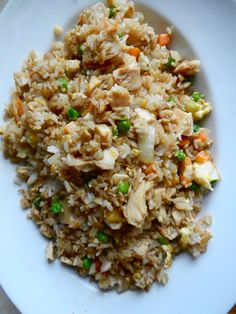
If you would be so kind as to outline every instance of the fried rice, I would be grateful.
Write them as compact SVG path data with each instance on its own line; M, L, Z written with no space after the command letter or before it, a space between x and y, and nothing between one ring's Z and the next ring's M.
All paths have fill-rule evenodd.
M38 226L40 232L50 240L45 253L49 260L57 259L76 268L81 276L88 276L97 282L102 289L115 288L119 291L136 288L147 289L155 282L165 284L168 279L166 271L179 253L186 251L195 257L206 251L211 235L208 229L212 218L208 215L198 220L204 194L209 191L220 178L208 149L212 143L207 129L196 124L212 110L212 106L205 100L205 96L192 88L192 79L199 71L200 62L196 60L183 60L178 52L167 48L173 36L169 27L165 34L156 34L153 28L145 23L143 14L136 11L133 3L125 0L109 0L109 8L99 2L81 13L74 28L67 32L63 42L54 42L50 50L42 58L32 51L25 62L21 72L14 74L16 86L6 113L8 120L2 134L5 154L11 161L18 163L17 172L18 181L26 182L26 188L22 189L21 207L31 209L29 216Z

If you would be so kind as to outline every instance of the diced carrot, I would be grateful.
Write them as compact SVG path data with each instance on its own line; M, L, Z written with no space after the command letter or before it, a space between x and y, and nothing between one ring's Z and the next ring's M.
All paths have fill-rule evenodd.
M202 151L201 151L197 154L195 158L196 162L200 163L204 163L206 161L210 160L211 158L210 154L206 151L204 150Z
M182 185L186 187L190 186L192 181L191 179L183 175L180 175L179 178L181 182Z
M138 59L140 55L140 51L141 52L139 48L135 47L136 48L132 48L129 50L129 54L135 57L137 58L135 59Z
M153 164L151 163L147 165L146 169L144 169L144 173L147 175L151 174L156 172L156 171Z
M99 258L97 258L94 260L96 271L96 272L100 272L100 269L102 264Z
M198 137L197 135L197 139L199 139L203 142L206 142L208 137L206 133L204 132L199 132Z
M184 167L185 167L191 164L192 162L190 157L186 157L184 161L183 162Z
M70 133L69 129L65 126L63 130L64 134L69 134Z
M188 157L188 156L181 162L179 162L179 172L182 173L183 173L186 167L192 164L191 158Z
M158 36L158 40L157 40L160 45L163 46L168 46L166 45L170 44L171 39L169 34L165 33L166 34L159 34Z
M181 141L179 142L179 146L182 147L189 146L190 142L191 141L187 138L183 137Z
M23 102L19 99L21 98L17 98L16 101L16 105L19 116L23 115L24 111Z

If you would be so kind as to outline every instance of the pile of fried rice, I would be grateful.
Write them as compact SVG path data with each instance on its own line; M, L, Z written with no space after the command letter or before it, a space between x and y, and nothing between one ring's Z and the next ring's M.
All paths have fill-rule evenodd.
M204 193L208 192L220 178L208 149L212 143L208 136L209 131L197 124L213 109L202 93L192 87L192 80L199 70L200 61L196 60L183 60L177 51L168 49L172 39L171 28L162 34L156 34L153 28L145 23L143 14L135 11L134 4L125 0L110 0L107 8L102 2L84 10L80 15L74 28L67 32L63 42L54 42L49 51L41 58L32 50L21 71L14 75L16 87L6 113L8 120L2 133L5 153L10 160L19 164L17 171L18 179L27 183L27 188L21 190L23 197L21 201L22 208L31 208L29 216L38 226L41 233L50 240L45 253L49 260L57 259L76 268L81 276L88 276L97 281L101 289L115 288L119 291L136 288L148 289L153 282L165 284L168 279L166 272L176 255L185 250L195 257L206 251L211 235L208 228L211 223L211 216L198 219Z

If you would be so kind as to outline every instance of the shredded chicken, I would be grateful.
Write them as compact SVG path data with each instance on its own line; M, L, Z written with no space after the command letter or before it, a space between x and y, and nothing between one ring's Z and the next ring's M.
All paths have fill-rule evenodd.
M175 68L173 72L176 74L180 74L188 76L193 75L194 75L199 72L200 61L196 60L188 61L190 60L184 60Z
M108 98L111 106L114 107L125 107L130 105L131 104L131 100L130 95L127 89L123 87L116 84L112 87L112 88L108 93Z
M104 170L113 169L115 162L119 155L118 151L113 147L106 149L103 152L103 157L102 159L98 161L94 161L94 164L98 167Z
M95 128L95 139L102 144L109 145L111 144L112 140L112 132L110 128L105 124L97 124Z
M127 205L123 212L124 212L124 215L127 219L128 223L135 226L139 229L141 227L148 213L147 211L146 198L146 194L153 186L153 182L149 182L143 181L139 186L137 190L135 191L131 191Z
M55 260L54 259L53 247L53 243L54 242L50 241L45 250L45 254L47 259L51 261Z
M173 115L172 113L171 119L173 130L178 135L176 136L185 135L187 136L192 134L193 130L193 120L192 115L191 113L187 113L177 108L173 110Z
M114 71L113 74L115 81L119 84L131 91L136 90L141 87L142 83L142 81L140 75L140 71L139 67L129 66L125 66Z
M137 255L137 257L144 258L146 255L147 254L150 241L149 239L143 239L139 241L138 241L134 247L132 248Z
M94 169L94 167L92 161L86 161L80 158L76 158L72 156L67 156L67 158L62 158L63 161L69 166L74 167L77 171L88 172Z

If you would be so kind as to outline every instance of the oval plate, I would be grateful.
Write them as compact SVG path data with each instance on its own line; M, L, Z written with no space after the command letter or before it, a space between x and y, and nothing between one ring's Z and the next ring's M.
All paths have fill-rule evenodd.
M214 111L207 123L211 130L211 134L215 142L214 151L217 164L223 179L214 192L205 199L204 210L210 212L214 218L212 230L214 237L209 244L208 252L196 260L184 255L177 258L169 272L170 280L166 287L154 285L149 292L127 292L120 294L113 291L104 293L86 279L82 279L72 270L63 266L58 262L49 265L44 257L45 241L32 222L25 219L26 213L20 209L18 187L14 184L15 168L1 156L0 163L1 174L0 183L0 214L0 282L20 311L24 313L45 314L59 313L78 314L97 314L144 313L167 314L171 313L192 314L226 313L236 301L236 273L235 269L236 251L235 239L236 235L235 220L236 216L235 187L236 170L235 161L235 133L234 128L236 119L235 92L235 83L236 64L235 59L236 43L235 39L236 21L236 1L206 0L145 0L145 6L137 0L137 4L147 13L146 20L155 26L157 32L163 31L168 23L173 24L178 31L172 48L179 49L187 58L196 55L201 61L202 73L198 80L198 87L210 97L214 107ZM94 1L68 0L47 1L31 0L11 0L0 16L0 103L1 117L3 113L5 104L9 101L10 89L14 87L13 72L19 70L23 60L32 48L42 54L49 48L53 38L52 29L56 23L67 29L71 27L80 10L94 3Z

